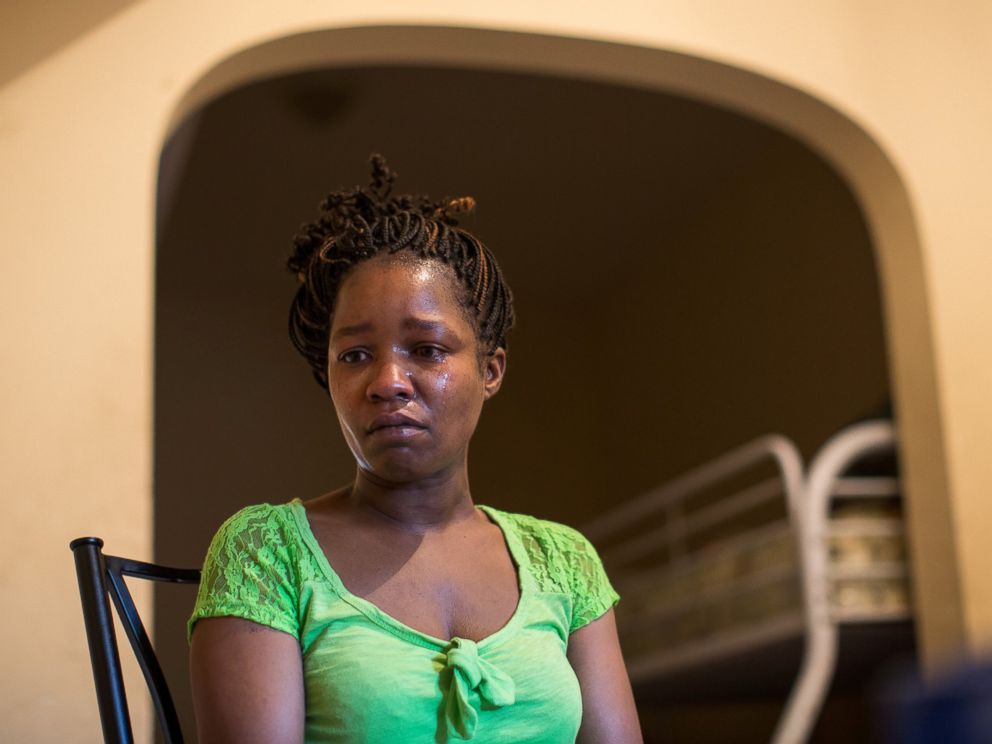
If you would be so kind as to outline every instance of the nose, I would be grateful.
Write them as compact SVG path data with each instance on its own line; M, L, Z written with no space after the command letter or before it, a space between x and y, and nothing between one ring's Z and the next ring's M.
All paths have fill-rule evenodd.
M372 376L367 388L367 397L373 401L379 401L396 399L409 400L413 398L414 392L411 376L411 372L394 357L388 357L373 367Z

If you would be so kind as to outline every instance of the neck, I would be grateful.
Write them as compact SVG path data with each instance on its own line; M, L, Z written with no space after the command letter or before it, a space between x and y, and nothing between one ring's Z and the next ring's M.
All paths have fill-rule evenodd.
M441 528L461 519L474 516L475 510L469 488L467 468L460 468L454 472L423 481L399 484L386 482L359 468L356 479L348 495L348 500L354 508L374 518L383 519L402 529L420 532Z

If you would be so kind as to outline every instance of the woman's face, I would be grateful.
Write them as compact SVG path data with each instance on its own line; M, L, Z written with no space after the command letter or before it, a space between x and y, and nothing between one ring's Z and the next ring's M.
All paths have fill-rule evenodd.
M372 258L358 265L341 285L329 335L328 386L345 438L361 469L374 478L397 484L441 478L466 465L468 444L479 417L483 402L499 390L505 368L505 352L500 348L492 356L481 356L474 328L457 298L456 280L451 269L438 262L401 259L389 256Z

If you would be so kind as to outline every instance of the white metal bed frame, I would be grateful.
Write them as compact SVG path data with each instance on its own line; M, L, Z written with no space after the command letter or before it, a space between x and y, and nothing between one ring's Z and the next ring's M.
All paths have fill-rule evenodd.
M670 650L655 657L629 660L631 678L645 680L681 664L699 663L743 646L758 645L771 638L804 634L803 659L773 736L772 744L801 744L808 739L825 700L837 664L838 623L897 618L846 615L831 606L830 589L833 576L830 560L830 509L832 500L850 497L890 497L899 493L896 478L843 478L843 474L858 460L875 453L893 450L897 439L891 421L871 421L849 426L827 441L804 471L801 455L789 439L777 434L763 436L606 513L582 530L595 543L620 534L655 514L664 513L665 523L602 551L611 568L642 559L662 546L676 560L686 555L686 541L693 533L784 495L789 522L796 541L802 601L802 618L781 617L764 625L714 639L703 648L683 653ZM769 461L774 462L778 475L688 514L682 512L685 499Z

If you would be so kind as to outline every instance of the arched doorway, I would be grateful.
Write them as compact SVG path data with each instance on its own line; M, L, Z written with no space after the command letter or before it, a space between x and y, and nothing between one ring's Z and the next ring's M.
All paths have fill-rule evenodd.
M203 178L170 182L171 159L163 171L162 211L179 210L183 200L209 204L220 233L191 213L161 221L156 392L156 546L161 560L190 562L177 551L175 523L202 524L208 533L231 504L313 495L312 487L327 487L348 477L341 470L347 462L340 446L335 450L333 416L287 347L259 355L257 328L265 327L266 338L281 337L283 310L267 298L288 300L291 282L279 280L279 259L294 227L327 188L364 177L361 162L370 149L386 150L412 190L471 190L481 202L479 231L502 257L526 227L535 241L528 246L553 248L552 263L575 262L558 284L548 279L548 254L522 251L509 272L525 304L526 298L550 294L556 301L544 309L535 303L532 324L522 324L513 350L522 373L516 399L508 392L493 409L495 416L516 425L535 414L545 419L557 400L574 400L583 383L562 390L554 369L526 390L525 379L547 353L540 331L551 326L557 339L568 342L549 353L559 361L586 363L583 354L596 354L591 365L601 379L609 367L597 349L606 337L615 344L618 328L624 349L636 348L645 339L642 325L626 328L614 321L637 316L658 328L658 338L678 338L668 358L682 361L682 383L701 368L720 372L705 381L716 395L682 397L684 422L704 421L728 402L747 400L727 382L718 343L679 357L687 342L708 336L678 337L686 325L669 312L679 308L706 324L699 310L718 303L699 302L685 287L705 286L722 265L736 280L713 295L740 308L742 302L754 313L751 330L765 328L787 306L830 307L829 291L818 299L808 289L793 298L793 303L759 302L768 292L726 294L769 279L769 267L783 266L785 211L759 209L800 194L792 186L801 182L845 213L817 211L815 201L797 198L788 214L812 207L790 249L807 257L816 240L827 240L818 246L823 261L836 260L844 250L862 262L835 270L851 273L873 311L860 326L860 342L878 354L854 354L868 368L852 367L864 398L846 397L853 408L824 410L838 424L868 412L889 394L881 316L885 313L903 426L917 435L907 440L911 480L914 447L939 446L927 425L926 395L904 408L898 370L908 351L898 345L914 321L899 313L915 289L904 281L916 245L906 203L897 190L884 199L861 193L895 178L883 156L860 130L816 100L739 70L658 51L580 41L456 29L344 29L282 39L225 60L193 89L179 108L172 147L193 147L190 164L214 158L214 171L238 175L215 194L200 190ZM595 467L549 470L545 488L583 495L561 508L540 510L545 516L571 521L594 512L595 502L622 457L640 464L629 470L631 495L660 477L655 452L667 453L662 465L673 473L712 452L698 450L702 441L717 450L739 441L742 432L725 429L714 437L712 426L679 439L612 441L617 450L574 459ZM542 461L574 458L576 441L550 437L520 451L539 456L512 469L504 459L479 464L496 498L481 498L507 508L531 509L528 494L504 475L536 471ZM520 126L503 127L503 144L467 140L456 147L447 132L432 149L390 143L391 126L373 130L391 94L409 130L395 142L430 143L447 124L462 134L483 130L509 106L520 123L531 115L530 141ZM272 151L251 147L223 152L219 119L246 121L286 135L275 140L301 146L294 168L279 173L274 161L246 156ZM655 263L637 273L602 247L611 240L644 248L654 259L691 256L685 263ZM787 340L801 336L799 328L766 338L765 355L748 356L749 345L730 356L751 364L780 358L796 361ZM652 286L628 282L654 275L681 276L679 303L664 310L651 293ZM594 426L602 430L634 413L621 407L622 396L606 403ZM320 143L345 129L350 166ZM663 251L676 240L685 242L696 209L695 254ZM767 430L761 404L732 420ZM616 211L625 200L637 218L617 237ZM457 88L460 106L445 111L444 94L424 105L425 95ZM700 218L699 205L724 204L724 223ZM251 251L252 259L238 258L247 236L264 237L265 248ZM285 467L252 468L261 454L278 454ZM610 218L565 226L609 204ZM916 475L942 480L941 457ZM887 291L876 295L873 248L881 259L880 278ZM707 156L727 170L703 174L698 164ZM710 330L726 330L730 314L710 316ZM646 379L679 369L677 364L650 367ZM837 344L851 343L853 324L838 329ZM243 213L272 217L270 233ZM834 425L805 435L814 448ZM321 464L318 472L293 467L296 458ZM230 459L219 459L209 443L224 442ZM591 322L602 323L592 338L576 333ZM566 409L561 430L581 431ZM203 536L182 543L201 555ZM748 250L725 251L734 234ZM187 441L188 450L168 449L170 438ZM419 108L436 113L433 121L410 114ZM765 192L747 186L764 173ZM158 627L174 624L161 606ZM542 142L547 159L527 156ZM289 388L295 402L269 393ZM928 366L911 371L925 385ZM180 256L174 246L205 250ZM499 448L498 424L489 451ZM516 214L542 219L515 223ZM782 399L781 411L801 410ZM618 374L618 385L639 384ZM487 158L466 159L474 148ZM277 203L295 205L279 215ZM186 183L170 197L171 183ZM778 357L766 353L781 341ZM218 492L231 494L230 502L215 497ZM776 248L760 258L757 248Z

